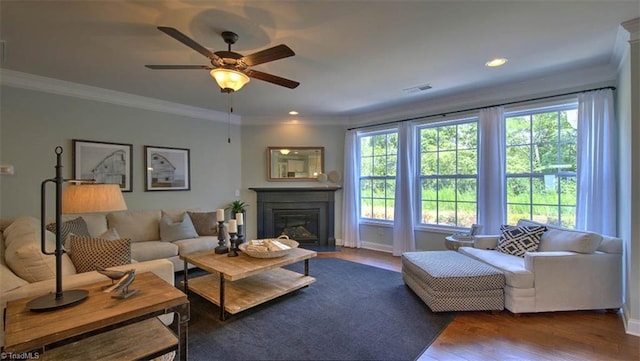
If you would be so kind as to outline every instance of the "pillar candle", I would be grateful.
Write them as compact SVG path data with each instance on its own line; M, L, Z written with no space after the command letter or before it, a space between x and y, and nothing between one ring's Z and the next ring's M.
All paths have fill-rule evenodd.
M237 225L243 225L243 213L236 213L235 217Z
M224 209L217 209L216 214L217 217L217 221L224 221Z
M236 220L232 219L228 221L228 232L231 233L237 233L237 225Z

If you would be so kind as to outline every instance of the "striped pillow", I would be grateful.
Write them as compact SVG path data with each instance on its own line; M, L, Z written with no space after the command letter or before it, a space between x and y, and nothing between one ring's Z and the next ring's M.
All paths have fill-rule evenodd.
M126 239L109 240L71 234L69 237L72 251L70 257L78 273L94 271L99 267L105 268L129 264L131 263L131 243L130 239Z
M72 220L67 221L62 223L60 227L61 237L64 246L68 249L69 245L67 239L70 234L74 234L80 236L90 236L90 235L86 221L81 217L79 217ZM55 222L46 225L46 229L50 231L55 234L57 227Z

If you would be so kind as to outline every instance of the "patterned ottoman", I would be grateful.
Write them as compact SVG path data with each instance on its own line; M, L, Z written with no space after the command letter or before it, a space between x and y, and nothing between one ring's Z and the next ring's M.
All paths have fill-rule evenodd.
M489 310L496 311L504 309L504 291L505 279L503 274L497 269L484 263L453 251L424 251L422 252L405 252L402 256L402 274L405 284L415 292L430 308L433 312Z

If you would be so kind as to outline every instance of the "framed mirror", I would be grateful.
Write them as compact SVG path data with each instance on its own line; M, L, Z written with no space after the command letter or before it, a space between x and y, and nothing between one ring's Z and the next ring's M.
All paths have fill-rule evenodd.
M324 173L324 147L268 147L267 152L267 165L268 181L316 181L318 173Z

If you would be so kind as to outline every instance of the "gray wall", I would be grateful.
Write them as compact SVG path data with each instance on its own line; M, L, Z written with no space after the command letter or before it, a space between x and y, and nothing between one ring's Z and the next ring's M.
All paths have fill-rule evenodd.
M0 216L5 218L23 215L39 216L40 202L40 181L55 176L55 147L59 145L64 147L63 166L63 177L72 178L72 139L125 143L133 145L133 192L123 193L129 209L136 210L187 207L198 207L204 210L216 209L235 199L235 190L240 188L241 170L241 142L239 126L232 126L232 144L227 144L227 124L64 96L4 86L1 88L0 139L0 163L15 165L15 176L2 175ZM190 148L191 174L191 191L144 192L144 145Z
M248 237L257 237L256 193L250 190L251 187L315 187L324 185L317 182L267 182L267 146L323 146L325 150L325 173L336 170L343 174L343 165L344 141L346 126L340 125L284 124L284 119L282 124L258 125L242 125L242 183L241 198L250 205L247 209L247 215L248 223L246 227ZM335 195L336 199L336 218L335 237L340 239L342 231L340 219L342 219L342 191L338 190ZM336 239L337 243L341 244L341 240ZM343 186L341 181L337 186Z

